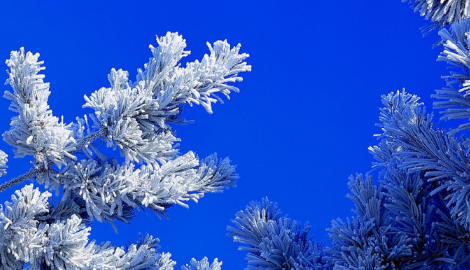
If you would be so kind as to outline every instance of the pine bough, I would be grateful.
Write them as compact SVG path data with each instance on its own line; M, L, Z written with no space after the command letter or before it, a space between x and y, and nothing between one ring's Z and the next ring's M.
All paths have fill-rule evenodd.
M419 11L420 15L431 21L433 25L431 28L442 27L449 25L455 22L460 22L470 17L470 1L466 0L402 0L402 2L410 2L415 11Z
M220 93L229 99L229 94L239 90L231 84L242 80L238 73L249 71L251 67L244 62L249 54L239 53L240 45L232 47L225 41L217 41L212 45L208 43L210 54L183 67L178 62L187 55L185 39L176 33L169 33L157 39L158 47L149 46L153 56L138 74L135 82L129 81L127 71L112 69L108 76L110 87L100 89L85 98L84 108L91 108L95 112L78 118L68 125L54 116L48 104L49 84L44 82L43 67L38 55L21 50L11 52L10 59L6 61L9 77L7 82L13 90L5 92L4 97L11 100L10 110L18 114L11 120L10 129L3 134L4 141L12 146L16 157L33 156L33 166L29 171L0 185L0 192L29 178L62 195L53 205L50 191L41 192L31 184L16 191L10 201L0 206L0 269L87 269L173 269L175 262L170 259L170 253L159 253L158 239L147 236L126 248L114 247L110 242L99 244L89 240L90 223L95 220L113 224L115 220L130 222L139 208L147 208L159 215L165 215L168 208L174 205L186 206L189 200L196 202L208 192L219 192L235 183L237 176L228 158L220 159L214 154L201 160L192 152L180 154L176 148L179 139L174 136L173 125L183 121L180 116L183 104L199 104L212 114L212 104L221 100ZM200 261L193 260L181 269L219 270L221 263L216 259L211 263L205 258ZM7 155L0 150L0 176L6 173ZM119 151L103 151L103 145Z
M416 269L470 269L470 140L467 136L470 128L470 0L418 0L412 1L416 10L433 22L431 29L438 29L444 49L437 60L448 62L452 67L450 75L444 77L448 86L432 95L437 100L433 106L441 111L443 120L459 119L459 125L448 131L437 127L432 121L433 114L427 114L418 97L404 91L398 91L382 96L383 106L380 110L380 121L381 133L377 135L379 144L369 148L376 161L373 166L379 179L374 181L370 174L351 176L348 185L351 192L348 196L355 204L355 216L345 221L340 219L333 220L329 233L329 243L324 245L314 242L312 237L308 236L309 227L281 215L276 204L264 199L260 202L253 202L237 214L228 230L234 241L243 244L239 249L247 251L248 269L331 269L340 270L353 269L357 270Z

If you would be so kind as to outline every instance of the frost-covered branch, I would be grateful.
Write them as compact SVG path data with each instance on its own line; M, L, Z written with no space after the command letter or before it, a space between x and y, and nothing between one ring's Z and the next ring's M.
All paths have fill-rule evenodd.
M348 185L351 192L348 196L355 204L356 208L355 213L358 216L349 219L345 222L340 219L332 220L332 227L329 229L332 248L328 249L328 257L336 268L333 269L385 269L389 267L393 269L405 269L402 263L404 261L412 255L407 236L397 237L392 233L393 227L391 226L393 221L389 215L389 210L383 206L386 199L384 192L378 187L374 186L371 176L364 177L361 175L350 177Z
M45 165L50 161L59 166L67 164L67 159L71 159L75 158L69 153L73 151L72 144L75 143L70 126L65 124L53 115L47 103L50 92L48 83L43 82L44 75L38 73L45 69L42 65L44 61L38 61L39 54L25 53L23 47L19 51L13 51L6 63L10 69L8 83L12 88L13 92L5 91L4 97L12 101L10 107L12 111L19 114L12 119L10 126L10 130L5 132L3 135L4 140L14 147L16 157L23 157L26 155L31 155L35 157L35 162L38 166Z
M113 247L109 242L99 245L88 241L90 228L84 226L80 217L73 215L66 219L61 219L61 216L49 216L51 208L47 200L52 195L47 192L41 193L37 188L33 190L33 185L27 185L12 196L12 202L7 202L4 207L0 207L0 224L4 231L0 235L0 254L2 259L0 265L4 269L22 269L24 263L29 263L31 269L64 269L68 270L77 269L159 269L158 265L163 263L162 259L167 256L157 253L158 247L158 240L148 236L141 239L138 243L130 245L127 249ZM165 258L166 264L174 265L171 261ZM48 219L44 219L47 215Z
M446 78L447 88L438 91L433 96L439 100L434 103L435 107L443 110L443 119L461 119L458 127L449 132L438 128L432 123L432 114L427 114L418 97L402 90L382 96L383 107L380 111L381 134L377 135L380 143L369 148L376 161L373 166L378 177L375 183L370 175L351 177L348 184L350 191L349 197L355 205L355 216L345 221L339 219L333 220L329 235L331 246L323 249L320 264L314 266L323 269L345 270L350 269L407 269L470 269L470 140L464 136L455 137L455 132L470 130L470 75L470 19L470 0L402 0L402 2L411 2L415 9L433 22L429 29L438 29L445 48L437 60L448 62L454 68ZM273 230L276 220L282 220L274 203L253 203L236 215L235 228L228 228L234 240L244 245L239 248L247 251L248 269L314 269L314 267L286 263L286 255L303 245L298 243L291 247L295 240L282 238L296 230L285 229ZM293 261L299 262L302 256L291 256ZM284 250L278 246L290 248Z
M185 49L186 45L185 40L176 33L167 33L165 37L157 38L158 47L150 46L153 56L145 66L143 70L139 69L136 82L131 82L126 71L113 69L108 77L111 87L100 89L89 96L85 96L85 108L91 108L95 110L95 114L91 116L97 126L106 128L105 140L109 146L117 145L128 162L132 161L150 163L155 161L164 162L175 157L177 153L174 149L173 144L178 141L170 131L169 123L178 121L181 107L184 103L193 104L202 104L208 112L212 112L211 104L218 100L223 101L216 95L220 93L229 98L230 91L238 91L238 88L227 84L243 80L237 73L250 71L251 67L244 62L249 54L239 54L240 44L233 48L225 41L216 41L213 46L208 44L211 54L204 56L201 62L197 61L187 64L186 68L179 67L178 61L189 54Z
M45 172L51 171L50 167L53 163L49 163L46 167L36 167L32 168L27 172L8 181L0 184L0 192L2 192L9 188L14 186L26 180L30 180L39 175L44 175ZM76 150L71 153L75 153L77 150L84 149L89 143L102 136L103 132L101 129L100 131L93 133L90 135L79 140L74 149ZM0 150L0 176L6 173L6 169L7 155Z
M4 152L0 150L0 177L5 174L6 174L6 170L7 166L6 164L8 160L8 155Z
M447 206L451 208L452 217L466 227L470 229L470 208L467 202L470 193L466 187L470 185L470 170L467 138L462 142L440 130L433 127L430 115L426 115L423 105L417 102L419 98L403 91L383 96L383 103L385 107L381 109L381 122L384 138L398 150L394 154L400 161L399 167L410 173L417 172L424 172L429 181L439 181L440 186L436 187L435 193L444 190L452 191L446 196Z
M187 55L185 40L176 33L168 33L157 39L158 47L150 46L152 56L142 71L139 68L136 82L129 81L127 71L112 69L108 77L111 87L104 87L85 97L85 108L93 109L94 113L75 118L76 122L68 124L53 115L48 103L49 84L44 82L43 61L38 61L39 55L23 50L13 51L6 63L9 68L7 84L11 85L12 91L5 91L4 97L11 100L10 110L18 114L10 122L10 129L3 134L4 140L14 148L15 157L33 156L33 169L0 185L0 192L27 179L35 180L62 195L55 206L48 204L49 192L41 193L30 185L16 192L12 203L6 203L0 212L0 269L21 269L26 263L30 269L173 269L175 264L168 253L156 253L158 240L149 236L125 249L114 247L109 243L99 245L88 241L89 228L84 225L94 220L112 222L117 219L128 223L134 216L137 209L146 208L165 216L167 209L176 204L188 207L188 201L197 201L209 192L217 192L234 185L238 176L228 158L220 159L214 154L200 161L192 151L182 155L177 150L179 139L174 136L172 123L183 122L179 118L183 104L200 104L212 114L212 104L221 99L217 94L228 95L239 89L231 84L242 80L237 73L250 71L251 67L244 62L248 55L240 52L240 44L232 48L226 41L217 41L212 45L208 44L210 55L205 55L202 60L188 63L184 69L178 62ZM208 269L219 270L221 263L216 259L210 265L205 257L202 261L193 260L183 269ZM7 155L0 150L0 176L6 173ZM103 151L100 146L103 141L107 147L119 148L120 158L116 152Z
M249 265L246 269L257 269L261 268L266 269L323 269L325 263L323 260L323 251L320 245L314 242L312 237L308 236L310 228L307 224L302 226L301 224L286 217L281 217L281 213L276 204L265 198L260 202L252 202L246 207L245 211L241 211L236 214L236 218L232 222L234 227L228 226L229 236L233 237L233 241L243 244L238 248L248 252L246 258Z
M249 205L245 211L240 211L232 223L236 225L229 228L230 236L242 245L239 249L247 251L248 269L422 269L423 265L431 269L467 269L470 265L469 211L468 204L470 180L468 141L464 137L460 140L434 127L431 120L432 116L425 113L423 104L419 102L419 98L404 91L398 91L382 97L383 107L380 111L380 126L383 132L379 136L379 145L369 148L378 162L374 165L379 171L379 179L375 185L370 175L350 177L348 185L351 192L348 196L355 204L355 216L345 221L338 219L332 221L332 226L329 230L330 246L316 250L317 244L300 232L308 232L286 218L282 218L276 205L267 200ZM305 252L295 253L305 246L314 247L306 250L311 251L310 256L305 256ZM298 239L306 239L308 244Z
M442 77L446 80L447 87L436 91L435 98L440 100L433 103L435 108L442 109L443 117L441 118L446 120L455 119L470 119L470 78L469 74L470 70L470 55L468 39L468 35L470 32L470 20L466 19L459 23L455 23L451 25L450 29L443 29L439 32L444 44L444 50L438 58L438 61L446 61L452 69L450 75ZM461 124L453 130L451 134L461 131L469 129L470 125L466 122Z
M191 264L187 264L184 266L182 266L181 270L221 270L221 268L222 262L218 262L218 260L216 259L210 264L207 257L205 257L200 261L198 261L193 258L190 263Z
M439 28L451 24L455 22L459 22L470 17L470 0L402 0L402 2L410 2L415 11L419 11L420 15L425 17L426 20L430 20L433 22L433 26L430 28Z
M166 209L176 204L187 207L187 200L197 201L207 192L219 192L233 184L238 177L228 159L218 160L215 154L200 162L192 151L188 153L162 165L146 165L136 168L133 164L127 165L117 165L110 163L101 163L95 160L84 160L76 164L68 170L58 176L64 189L64 200L69 197L80 198L79 204L83 204L90 220L112 220L116 218L127 222L134 216L133 211L141 207L149 208L158 214L166 215Z

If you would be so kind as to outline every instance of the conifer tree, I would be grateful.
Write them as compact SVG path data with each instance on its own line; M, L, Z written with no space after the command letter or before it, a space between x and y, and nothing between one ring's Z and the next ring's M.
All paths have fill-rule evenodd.
M131 222L137 209L146 208L158 215L166 216L168 207L176 205L187 207L189 201L197 201L209 192L220 192L233 185L238 177L228 158L220 159L214 154L200 160L194 152L178 153L174 125L186 121L179 116L185 104L203 106L208 113L212 113L212 104L239 90L232 84L243 80L238 74L252 69L245 61L249 54L240 53L240 45L232 47L225 41L217 41L213 44L207 44L210 52L199 61L189 62L183 68L178 62L187 55L185 40L175 32L157 38L158 47L150 46L152 56L138 73L134 82L128 79L128 72L112 69L108 77L110 86L102 88L85 97L84 108L93 109L93 113L79 117L73 123L66 123L54 115L48 104L49 84L44 82L43 61L39 61L39 55L23 50L13 51L7 61L10 89L3 96L12 101L9 109L17 114L11 121L9 130L3 133L3 140L12 146L16 157L32 156L33 160L29 171L0 185L0 191L31 179L35 182L16 190L9 201L0 206L0 269L83 269L173 269L176 263L170 257L170 253L160 252L157 238L148 235L125 248L113 246L112 242L98 243L89 239L90 224L94 221L113 223L117 221ZM206 257L199 261L193 259L181 269L220 270L222 262L215 259L211 264ZM7 154L0 150L0 177L6 173ZM41 192L37 186L42 183L49 191ZM60 196L52 200L50 190Z
M432 23L424 30L437 30L444 48L437 60L448 62L452 71L444 77L447 86L431 96L436 99L433 107L441 112L443 120L460 119L452 130L441 129L433 123L433 114L428 114L417 96L402 90L383 95L379 118L381 131L377 136L378 144L368 148L376 161L372 166L378 173L378 179L374 179L370 174L351 176L348 183L350 190L349 198L355 203L355 216L345 221L340 219L333 220L329 233L329 243L322 245L313 241L308 227L281 215L277 205L266 198L259 202L251 202L245 210L238 213L228 230L234 241L243 244L239 249L247 251L248 269L395 269L470 269L470 141L468 137L470 114L470 0L402 0L412 3L413 8Z

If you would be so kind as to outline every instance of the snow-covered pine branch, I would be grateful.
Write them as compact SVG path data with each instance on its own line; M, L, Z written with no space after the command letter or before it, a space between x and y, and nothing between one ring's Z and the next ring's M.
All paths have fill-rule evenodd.
M384 208L390 211L389 217L391 221L391 233L397 238L404 238L411 246L411 256L400 261L407 261L402 267L406 269L414 269L425 265L438 269L465 269L470 266L468 245L469 221L468 197L469 175L467 139L463 137L459 140L448 133L433 126L432 115L426 114L424 107L417 96L406 93L404 90L382 96L384 106L381 110L380 119L383 133L378 136L380 141L378 145L369 148L378 162L376 165L381 171L380 185L385 198Z
M463 138L463 142L439 129L433 127L431 120L432 116L425 114L424 106L418 102L418 97L407 93L398 91L383 97L384 108L381 109L381 122L384 138L398 150L393 155L401 161L398 166L410 173L419 172L424 172L429 181L434 181L440 183L432 193L435 194L442 190L450 191L445 198L452 215L452 218L468 229L470 228L470 209L467 199L470 195L466 187L470 185L470 169L468 152L468 139Z
M5 62L10 69L8 82L14 92L5 91L4 97L12 101L9 109L19 114L12 119L10 125L10 129L3 134L4 141L14 147L16 157L23 157L26 155L32 155L35 159L35 166L46 167L49 160L59 167L66 164L69 160L74 158L70 153L76 149L73 146L75 140L72 136L72 132L70 125L66 125L56 117L52 115L52 110L50 110L47 102L50 94L49 88L49 84L43 82L44 75L38 73L45 69L42 65L44 61L38 61L39 54L25 53L23 48L18 51L11 52L10 59Z
M6 166L7 160L8 155L4 152L0 150L0 176L6 174L7 164Z
M351 176L348 183L351 193L347 195L354 203L356 208L353 212L357 215L351 219L348 218L346 222L339 219L332 221L332 226L329 230L332 248L327 249L327 255L328 259L335 269L388 269L406 269L407 260L412 254L407 236L397 237L392 233L393 227L393 219L390 218L389 211L384 205L386 199L386 195L381 186L378 187L374 186L372 178L368 174L364 178L361 174L355 177Z
M410 2L415 11L419 11L420 15L424 17L428 20L432 21L433 25L430 29L436 28L440 28L453 23L462 21L462 20L470 18L470 0L402 0L402 2Z
M165 37L157 38L158 47L150 46L153 56L145 66L143 71L139 69L136 82L129 81L127 72L113 69L108 77L111 88L102 88L85 98L86 103L83 107L95 109L95 114L91 116L98 128L105 128L105 140L109 146L116 144L127 161L133 161L150 163L155 160L162 162L175 157L176 153L172 145L178 140L169 132L171 128L168 123L182 121L178 118L183 104L201 104L208 112L212 113L211 104L221 100L217 94L221 93L228 98L231 91L238 91L238 88L227 84L243 80L237 73L250 71L251 67L244 62L248 54L239 54L240 44L232 49L226 41L216 41L213 46L208 44L211 54L204 56L202 61L187 63L185 69L178 65L178 61L189 54L185 49L186 45L185 40L176 33L167 33Z
M363 269L379 270L394 269L470 269L470 141L466 136L455 137L456 132L470 130L470 59L469 39L470 35L470 0L402 0L402 2L412 2L415 9L434 23L428 29L441 29L439 33L445 47L438 60L448 62L454 69L446 78L447 88L437 91L433 97L439 99L434 104L436 108L444 109L442 119L461 119L460 126L450 131L437 128L433 123L431 114L427 114L419 98L404 91L398 91L382 96L383 106L380 110L379 125L382 130L378 144L369 148L376 161L373 166L379 178L375 182L370 175L350 177L348 185L351 192L348 196L355 204L354 217L345 221L338 219L332 221L332 226L329 230L330 245L320 251L321 259L310 265L302 265L302 256L290 256L303 246L297 239L312 239L306 236L290 238L285 235L294 235L296 230L284 225L275 204L265 201L250 204L245 210L236 214L235 227L228 227L229 234L242 245L239 249L247 251L248 269L326 269L330 270Z
M158 214L166 215L166 208L177 204L187 207L187 200L197 201L207 192L221 192L224 188L235 184L236 175L234 169L227 158L223 160L218 160L216 155L211 156L200 162L193 152L188 153L167 162L161 166L157 165L144 165L138 168L133 164L118 165L106 162L99 162L95 160L82 160L64 173L57 175L64 189L64 199L71 198L86 209L88 220L96 219L100 221L117 219L128 222L134 215L134 209L141 207L146 207Z
M249 204L244 211L240 211L232 222L236 226L227 228L231 237L242 245L239 249L247 251L248 269L414 269L422 269L423 265L431 269L466 269L470 266L468 194L469 178L468 151L465 143L432 126L431 115L427 115L419 98L404 91L398 91L381 97L384 106L380 111L380 123L383 133L378 136L379 145L369 148L377 160L376 167L379 171L379 179L376 185L370 175L350 177L348 185L351 192L348 196L355 204L354 217L345 221L338 219L332 221L332 226L329 230L330 245L322 248L308 236L308 227L301 227L299 223L280 216L280 212L275 204L266 200Z
M239 90L231 84L242 80L237 73L250 71L251 67L244 62L248 54L239 54L240 45L231 48L226 41L218 41L209 46L210 54L182 68L178 62L187 54L185 40L177 33L168 33L157 39L158 47L150 46L152 57L138 73L136 82L131 82L126 71L112 69L108 77L111 87L99 89L86 98L84 108L91 108L96 112L77 119L75 123L66 124L53 115L47 103L50 94L49 84L44 82L43 67L38 54L26 53L23 48L12 52L7 64L10 70L7 82L13 89L3 95L11 101L10 110L19 114L11 120L10 128L3 136L5 141L14 147L15 157L34 156L33 168L21 175L0 185L2 191L27 179L36 180L63 195L55 206L49 203L50 192L41 193L30 184L12 195L12 203L6 203L0 210L0 269L22 269L25 263L32 269L173 269L175 262L171 260L169 253L158 253L158 240L148 236L125 249L113 247L110 243L98 244L88 240L90 228L85 226L94 220L112 222L117 219L128 223L135 215L136 209L147 208L158 214L166 215L167 207L178 204L186 207L189 200L196 202L208 192L219 192L234 184L238 177L228 158L220 159L214 154L200 161L192 151L181 156L178 151L172 124L183 121L179 117L183 104L200 104L212 114L211 104L219 100L218 92L229 98L230 92ZM215 259L211 265L206 258L200 261L193 260L183 269L208 269L219 270L222 263ZM103 140L108 147L119 148L120 159L112 154L103 154L99 146ZM7 155L0 150L0 176L6 173Z
M296 221L286 217L281 217L281 212L275 203L271 202L266 198L262 198L261 202L251 202L244 211L240 211L236 214L236 218L231 221L234 227L230 226L228 228L229 234L235 242L242 243L238 250L243 250L248 252L246 258L249 264L246 269L268 269L272 270L281 269L323 269L323 250L321 246L313 241L312 237L308 236L310 228L307 224L303 225Z
M200 261L198 261L193 258L190 263L191 264L187 264L180 269L182 270L221 270L221 268L222 262L218 262L218 260L216 259L210 264L207 257L205 257Z
M168 255L157 253L158 247L158 239L147 236L125 249L113 246L110 242L98 245L88 239L90 228L85 226L82 219L74 214L66 218L62 215L56 215L47 199L52 195L48 192L41 193L30 184L12 194L12 202L6 202L4 207L0 207L0 223L2 230L0 237L0 269L22 269L25 263L29 263L29 269L64 269L69 270L88 269L162 269L166 265L169 270L175 263L168 259Z
M438 58L438 61L444 61L448 63L452 69L450 75L442 77L446 80L447 87L436 91L435 98L439 100L434 103L435 108L441 109L443 114L442 119L448 120L453 119L470 119L470 53L468 36L470 32L470 20L466 19L458 23L451 24L450 29L443 29L438 32L441 37L445 48ZM469 129L470 125L466 122L461 124L453 130L451 134L461 131Z

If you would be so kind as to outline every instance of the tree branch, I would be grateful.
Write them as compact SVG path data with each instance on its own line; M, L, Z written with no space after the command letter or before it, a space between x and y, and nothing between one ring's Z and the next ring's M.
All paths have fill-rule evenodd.
M2 184L0 184L0 192L2 192L11 187L26 180L31 178L38 173L45 171L45 168L33 168L28 171L28 172L13 179Z
M0 184L0 193L11 187L24 181L33 178L36 174L47 171L52 163L50 162L47 167L36 168L32 168L27 172L15 178L4 183ZM103 126L101 129L85 137L80 141L77 144L75 150L71 152L71 154L76 152L83 148L87 144L104 135L105 133L105 129Z

